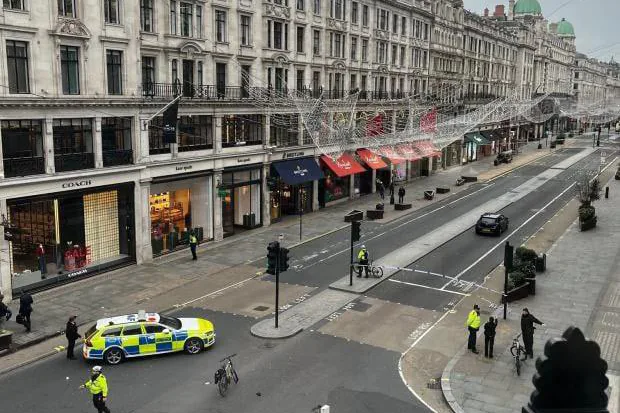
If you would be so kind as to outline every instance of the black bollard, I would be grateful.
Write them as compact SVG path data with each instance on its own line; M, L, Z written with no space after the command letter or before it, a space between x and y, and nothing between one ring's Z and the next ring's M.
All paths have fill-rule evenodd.
M605 198L608 199L609 197L609 189L608 185L605 189Z

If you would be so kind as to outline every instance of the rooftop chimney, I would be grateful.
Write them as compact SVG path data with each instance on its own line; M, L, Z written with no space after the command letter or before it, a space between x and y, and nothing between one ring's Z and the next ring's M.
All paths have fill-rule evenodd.
M511 18L512 18L514 14L515 0L509 0L509 4L508 9L509 7L508 13L508 17Z
M496 4L495 9L493 16L496 17L504 17L504 5L497 5Z
M488 17L489 15L489 10L490 9L486 8L484 10L484 17Z
M554 34L557 34L557 31L558 23L550 23L549 26L549 31Z

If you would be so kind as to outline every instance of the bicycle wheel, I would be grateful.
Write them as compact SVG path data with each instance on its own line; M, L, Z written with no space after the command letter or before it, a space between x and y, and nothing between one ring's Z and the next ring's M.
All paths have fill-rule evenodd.
M375 278L379 278L383 276L383 270L381 267L377 267L373 266L372 269L372 274Z
M521 359L520 361L519 357L515 357L515 363L517 375L520 376L521 370Z
M514 357L516 357L516 350L517 350L516 346L512 345L514 346L511 346L510 351L511 355Z
M229 381L228 377L224 376L225 377L222 377L218 383L218 390L221 396L224 397L227 391L229 383Z

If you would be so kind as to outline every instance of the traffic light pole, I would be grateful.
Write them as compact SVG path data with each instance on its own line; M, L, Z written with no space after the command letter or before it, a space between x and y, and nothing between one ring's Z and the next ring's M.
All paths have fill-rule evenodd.
M299 236L300 242L302 239L302 226L303 206L304 206L303 201L302 195L303 193L301 183L299 186L299 195L298 193L299 199Z
M277 252L275 276L276 282L275 306L275 328L278 328L279 316L279 287L280 257L280 245L278 242L278 248Z
M353 227L354 223L352 221L351 228L350 251L350 286L354 285L353 284L353 275L354 245Z

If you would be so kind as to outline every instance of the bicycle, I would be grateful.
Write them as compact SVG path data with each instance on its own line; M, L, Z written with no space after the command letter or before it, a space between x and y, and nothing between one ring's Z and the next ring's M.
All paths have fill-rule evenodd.
M236 370L234 368L231 358L237 355L235 353L220 360L220 363L225 362L215 373L215 382L218 386L218 390L221 396L224 397L232 380L237 384L239 380Z
M383 268L379 266L375 266L373 265L373 261L370 261L368 265L369 271L369 272L372 276L376 278L380 278L383 277ZM354 263L353 266L353 271L359 275L363 272L364 272L365 265L362 265L358 263Z
M519 339L522 335L520 333L513 341L510 351L514 359L517 375L520 376L521 370L521 362L526 360L527 356L526 352L524 347L520 344Z

